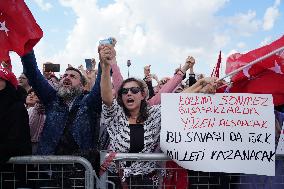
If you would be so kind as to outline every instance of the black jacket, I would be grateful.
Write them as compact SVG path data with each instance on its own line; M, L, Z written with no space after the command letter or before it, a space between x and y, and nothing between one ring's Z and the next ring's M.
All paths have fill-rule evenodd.
M0 165L10 159L9 158L13 156L30 155L31 153L31 144L29 124L29 120L27 111L23 103L19 97L16 90L7 82L6 88L0 91Z

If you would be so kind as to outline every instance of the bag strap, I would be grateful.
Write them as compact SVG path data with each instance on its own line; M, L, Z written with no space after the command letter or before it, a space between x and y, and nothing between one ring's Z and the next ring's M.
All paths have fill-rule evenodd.
M100 167L99 176L102 176L108 168L115 157L117 153L115 152L110 152L109 155L104 161L101 165ZM121 184L123 189L128 189L128 187L127 183L122 180L123 176L123 172L122 169L119 169L118 172L120 178ZM116 167L118 170L118 163L116 163Z
M99 176L103 175L108 168L115 157L117 153L115 152L110 152L109 155L104 161L101 165L100 167Z

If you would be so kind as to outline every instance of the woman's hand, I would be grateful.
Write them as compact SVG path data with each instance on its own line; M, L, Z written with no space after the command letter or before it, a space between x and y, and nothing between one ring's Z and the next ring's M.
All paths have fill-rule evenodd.
M102 68L104 67L102 66L105 66L109 67L112 63L114 60L116 56L116 52L113 45L100 45L99 48L99 56Z

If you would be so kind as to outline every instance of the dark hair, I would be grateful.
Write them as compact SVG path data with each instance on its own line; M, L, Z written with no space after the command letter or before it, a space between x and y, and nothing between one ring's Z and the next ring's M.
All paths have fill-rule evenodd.
M38 93L32 88L30 88L27 93L27 95L31 94L33 91L37 97L39 97Z
M85 78L80 71L80 70L77 69L73 67L69 67L64 71L74 71L78 73L79 73L81 82L84 87L86 84L86 79Z
M144 88L144 87L143 83L139 80L135 78L129 78L125 80L124 80L120 87L118 91L117 101L119 105L123 107L125 114L129 117L130 117L130 113L126 107L124 105L122 99L122 90L125 84L131 82L136 82L141 90L142 93L145 93ZM137 123L141 123L147 120L148 116L149 116L148 109L148 105L146 101L146 96L141 102L140 111L139 111L140 113L137 119Z
M35 92L33 88L30 88L27 93L28 94L33 93L31 92Z
M59 82L59 78L57 77L53 74L52 73L49 77L49 80L53 78L55 78L56 81Z

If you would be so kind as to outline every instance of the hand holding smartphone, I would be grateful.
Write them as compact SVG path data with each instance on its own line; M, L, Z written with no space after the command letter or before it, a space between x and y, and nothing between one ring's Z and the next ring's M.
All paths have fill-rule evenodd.
M113 40L110 36L109 38L101 40L99 42L100 45L113 44Z
M92 59L85 59L86 66L86 70L90 71L91 69L92 71Z
M46 63L44 65L43 63L43 68L44 72L60 72L60 64Z

